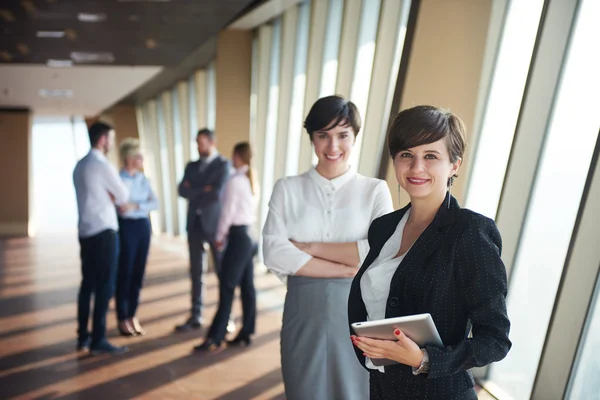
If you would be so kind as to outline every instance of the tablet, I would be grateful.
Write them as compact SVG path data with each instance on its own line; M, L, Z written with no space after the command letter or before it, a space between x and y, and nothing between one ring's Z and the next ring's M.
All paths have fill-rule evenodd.
M401 330L412 340L422 348L428 345L439 347L444 347L436 327L430 314L426 313L415 315L393 318L371 321L359 322L351 324L356 335L370 338L388 340L397 340L393 332L397 327ZM383 366L396 364L396 361L385 359L371 359L372 363L376 366Z

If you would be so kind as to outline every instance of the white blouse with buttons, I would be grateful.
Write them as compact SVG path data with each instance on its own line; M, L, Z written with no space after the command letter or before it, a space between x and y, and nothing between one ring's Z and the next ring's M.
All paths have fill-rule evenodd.
M408 251L401 255L397 256L402 241L403 231L410 214L410 208L404 215L398 225L394 233L387 241L384 245L379 255L364 273L360 282L362 297L367 313L367 320L378 320L385 319L385 314L390 288L391 281L395 273ZM367 357L365 365L369 368L385 372L383 366L377 367Z
M367 235L370 224L375 219L393 211L392 199L386 182L378 179L363 176L351 170L332 180L325 179L314 168L303 174L281 179L275 185L269 204L269 211L263 231L263 248L265 265L283 280L288 275L293 275L313 257L297 248L288 240L302 242L358 242L361 265L369 250Z

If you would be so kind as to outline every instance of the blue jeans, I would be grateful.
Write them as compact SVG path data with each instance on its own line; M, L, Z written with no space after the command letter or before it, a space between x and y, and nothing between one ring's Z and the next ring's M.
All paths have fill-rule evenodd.
M120 251L118 273L116 285L116 307L118 320L121 321L134 317L139 303L140 292L142 288L150 242L151 232L150 222L148 218L132 219L127 219L119 218Z
M78 337L80 341L88 340L90 334L88 328L88 324L90 313L90 306L92 294L94 294L94 306L92 322L91 346L97 345L104 341L106 336L106 315L110 300L114 292L119 247L118 234L115 230L105 230L91 237L79 239L82 275L82 279L78 299Z

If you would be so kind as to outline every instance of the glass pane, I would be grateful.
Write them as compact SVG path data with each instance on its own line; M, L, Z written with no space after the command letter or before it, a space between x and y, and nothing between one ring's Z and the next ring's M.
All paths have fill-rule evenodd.
M323 55L323 63L320 88L319 97L329 96L335 94L335 90L337 74L339 47L341 35L344 0L329 0L328 17L325 36L325 43Z
M171 92L173 132L174 155L175 179L182 179L184 172L185 160L183 152L183 139L181 119L179 97L177 85ZM186 225L187 215L187 201L184 199L178 196L177 201L177 214L179 230L179 235L183 232Z
M474 160L466 201L466 207L494 219L496 215L522 99L544 1L540 0L511 1L506 17L491 85Z
M73 125L68 117L36 117L33 122L32 133L31 163L33 180L32 188L33 210L33 227L36 234L49 234L63 232L76 232L78 219L76 199L72 176L73 170L78 160L85 156L90 149L87 127L81 118L75 119Z
M185 158L189 160L194 160L198 159L198 152L197 148L196 135L198 130L197 115L196 90L195 79L193 73L188 80L188 87L189 107L188 109L189 113L190 145L190 155L186 154Z
M308 1L299 6L298 15L298 23L294 61L292 97L290 107L288 144L285 173L287 176L296 175L298 172L298 163L300 151L301 137L303 133L302 125L303 117L303 107L306 82L306 72L309 38L310 2Z
M598 280L594 297L588 318L588 322L572 377L572 382L566 398L573 400L596 400L600 399L600 302L600 280Z
M161 165L161 172L163 187L163 192L162 200L164 204L163 207L165 218L165 231L169 234L173 234L174 230L173 217L172 213L171 190L173 190L169 172L169 162L166 127L166 122L164 110L162 102L162 98L158 98L156 102L157 110L157 120Z
M264 142L264 147L263 174L261 183L262 193L261 198L264 200L261 202L260 225L262 226L268 212L268 200L271 195L271 191L274 184L274 176L275 156L277 133L277 124L279 109L279 93L280 71L281 47L282 21L280 17L272 23L272 37L270 53L269 84L266 123L266 128Z
M356 104L362 118L364 119L366 115L374 59L381 0L364 0L363 4L358 41L358 47L356 55L356 64L352 86L350 100ZM364 133L357 136L355 145L350 158L351 167L357 171L361 150Z
M513 347L506 359L491 368L491 379L515 399L529 399L537 369L571 237L600 124L600 97L596 94L600 93L600 53L592 51L600 34L600 3L595 0L582 0L566 59L553 115L550 122L542 157L538 170L509 289L508 310L512 323L511 336Z

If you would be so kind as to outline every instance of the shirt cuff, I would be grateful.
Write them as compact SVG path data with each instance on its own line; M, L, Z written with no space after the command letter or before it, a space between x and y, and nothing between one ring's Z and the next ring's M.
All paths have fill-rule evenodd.
M362 240L358 240L357 243L359 258L360 259L358 267L360 268L362 265L367 256L370 249L369 242L368 244L368 239L364 239Z

